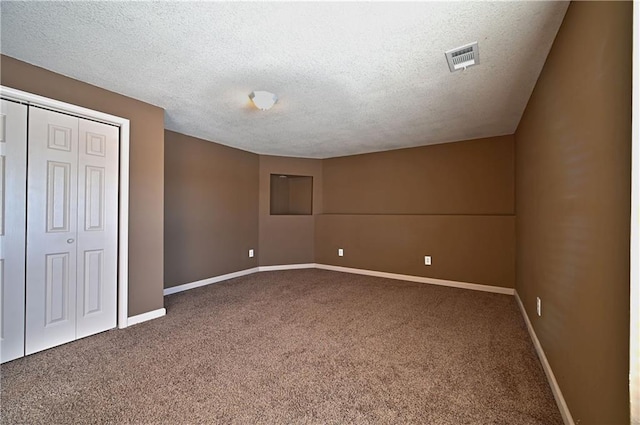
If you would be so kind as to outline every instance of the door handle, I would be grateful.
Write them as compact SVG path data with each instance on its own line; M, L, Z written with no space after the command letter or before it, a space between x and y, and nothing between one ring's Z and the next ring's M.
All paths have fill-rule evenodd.
M71 244L75 241L74 240L73 238L69 238L68 240L67 238L67 243L70 244Z

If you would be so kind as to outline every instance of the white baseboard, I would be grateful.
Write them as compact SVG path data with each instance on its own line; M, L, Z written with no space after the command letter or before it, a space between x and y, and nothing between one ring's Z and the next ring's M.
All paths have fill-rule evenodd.
M314 263L305 263L301 264L276 265L268 266L261 266L197 281L176 286L164 289L164 296L238 277L249 275L257 272L289 270L314 268L356 274L429 284L496 293L511 295L515 292L513 288L508 288L464 282L445 280L433 278L376 271Z
M467 289L488 292L513 295L515 291L513 288L508 288L464 282L445 280L418 276L398 274L392 273L368 270L321 264L315 264L316 268L321 269L357 274L378 277L422 283Z
M247 269L223 275L213 277L193 282L171 287L164 289L163 293L165 296L176 293L219 282L230 279L248 275L253 274L259 270L258 266L253 268Z
M166 309L164 308L159 309L148 312L134 316L128 317L127 322L127 326L131 326L143 322L158 318L166 315Z
M534 329L530 321L527 313L517 292L515 292L515 297L523 316L533 343L546 375L565 425L575 425L574 421L553 372L542 347L538 339Z
M259 266L258 269L259 272L268 271L291 270L294 269L303 269L316 268L317 265L314 263L306 263L302 264L297 264L281 265L263 266Z
M308 263L304 264L277 265L271 266L262 266L222 275L209 278L164 289L163 295L169 295L207 285L227 280L252 274L257 272L285 270L300 269L315 268L316 265L312 263Z

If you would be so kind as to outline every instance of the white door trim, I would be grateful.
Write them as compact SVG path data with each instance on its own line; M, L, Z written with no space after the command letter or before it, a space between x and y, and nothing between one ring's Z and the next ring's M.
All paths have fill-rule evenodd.
M117 319L118 327L122 329L128 327L128 267L129 203L129 155L130 133L130 123L128 119L112 115L48 98L0 85L0 96L5 99L12 100L31 105L43 107L48 109L114 125L120 127L119 200L118 249L118 315Z

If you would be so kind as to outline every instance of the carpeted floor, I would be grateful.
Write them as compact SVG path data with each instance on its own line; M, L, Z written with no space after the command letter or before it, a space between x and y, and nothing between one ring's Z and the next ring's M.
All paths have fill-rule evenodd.
M317 270L294 270L278 272L264 272L165 297L167 316L122 330L113 330L8 363L1 367L1 419L3 424L74 424L89 423L184 424L193 423L219 424L563 424L514 298L510 296Z

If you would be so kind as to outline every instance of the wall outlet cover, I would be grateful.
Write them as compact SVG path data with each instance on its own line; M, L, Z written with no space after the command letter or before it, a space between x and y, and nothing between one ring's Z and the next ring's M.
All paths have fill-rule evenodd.
M424 263L426 266L430 266L432 264L431 257L432 256L425 256L424 259Z
M253 258L254 256L254 250L252 249L250 249L248 254L250 258Z
M341 248L339 248L338 251L338 256L342 256L340 257L344 256L344 250Z

